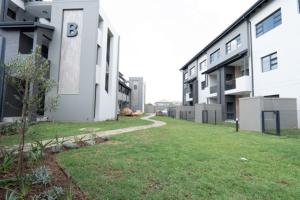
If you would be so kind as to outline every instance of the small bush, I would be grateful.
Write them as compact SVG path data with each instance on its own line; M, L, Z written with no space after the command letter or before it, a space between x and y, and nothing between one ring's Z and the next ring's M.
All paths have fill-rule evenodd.
M36 169L32 171L32 184L41 184L45 185L45 186L51 182L51 173L47 167L46 166L42 166L38 168L36 168Z
M18 128L19 130L18 122L13 122L15 123L10 123L6 125L1 126L0 129L0 135L4 135L6 136L10 135L14 135L18 134Z
M62 198L64 194L63 188L54 186L53 188L49 190L38 195L33 196L32 199L33 200L57 200Z
M10 169L12 166L14 162L15 158L14 151L6 151L2 150L1 153L3 157L3 158L0 164L0 173L2 173Z

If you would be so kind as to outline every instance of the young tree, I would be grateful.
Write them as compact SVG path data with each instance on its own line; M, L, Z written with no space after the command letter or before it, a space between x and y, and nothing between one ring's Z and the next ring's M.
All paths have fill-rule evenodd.
M49 97L45 100L45 95L50 89L54 87L55 83L54 81L49 79L49 72L50 68L49 61L42 56L41 51L41 47L37 46L30 55L23 55L19 54L6 65L5 66L5 75L6 83L14 87L17 92L14 96L16 100L20 101L22 107L21 114L21 118L19 122L19 137L18 160L18 164L17 177L23 177L23 171L24 149L26 131L28 126L28 122L35 118L37 109L50 110L54 110L57 106L57 97ZM43 101L45 101L45 105L41 106Z

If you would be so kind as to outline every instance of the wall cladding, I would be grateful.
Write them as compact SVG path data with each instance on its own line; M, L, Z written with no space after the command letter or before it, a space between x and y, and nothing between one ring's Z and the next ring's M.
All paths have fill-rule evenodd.
M83 27L82 29L83 23L83 10L64 10L63 15L64 18L63 23L63 28L61 48L60 68L59 79L59 94L80 94L80 79L81 49L82 33ZM71 30L76 31L77 34L70 33L70 25L72 25ZM74 25L76 25L75 30Z

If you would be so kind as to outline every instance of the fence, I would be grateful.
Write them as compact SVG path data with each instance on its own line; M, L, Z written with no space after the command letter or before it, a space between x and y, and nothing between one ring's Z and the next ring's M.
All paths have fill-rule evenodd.
M203 110L202 113L202 123L210 123L217 124L217 111L215 110Z
M262 132L268 134L277 135L279 136L285 134L283 135L289 134L290 130L294 130L299 129L300 121L299 123L300 115L300 111L298 110L265 110L261 112L261 122ZM300 136L300 131L298 131L298 132Z
M172 118L176 118L176 110L168 109L168 116Z
M184 120L193 121L195 120L195 111L189 110L191 111L180 111L180 119Z
M262 111L262 132L265 133L272 134L280 136L280 111Z

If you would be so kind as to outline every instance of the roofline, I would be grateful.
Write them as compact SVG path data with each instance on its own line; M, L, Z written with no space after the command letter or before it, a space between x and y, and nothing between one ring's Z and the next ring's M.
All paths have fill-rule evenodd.
M237 26L241 23L253 13L263 4L269 1L270 0L258 0L255 4L251 6L248 10L226 29L199 52L183 66L180 70L184 70L193 62L200 56L204 53L211 47L219 41L231 31Z

